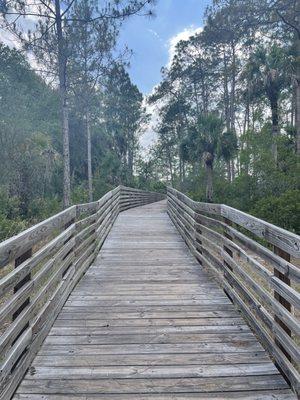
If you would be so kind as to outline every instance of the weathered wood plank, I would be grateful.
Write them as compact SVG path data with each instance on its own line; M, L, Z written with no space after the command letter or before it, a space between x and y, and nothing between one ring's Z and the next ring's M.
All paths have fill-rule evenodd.
M79 379L86 380L98 380L105 379L109 376L112 380L117 379L148 378L171 378L222 377L230 377L270 375L275 375L279 373L276 367L268 362L264 363L250 364L220 365L209 365L193 366L187 365L183 366L179 365L165 366L149 366L146 368L143 366L116 366L89 367L85 366L70 368L65 367L49 366L44 367L35 365L34 370L34 374L29 374L26 379L29 380L44 380L59 379L75 380Z
M64 306L15 396L14 400L45 398L51 400L129 399L214 398L255 398L260 400L294 398L287 385L259 342L219 286L196 261L183 243L167 215L164 203L130 209L121 213L109 233L113 219L117 217L119 203L115 202L112 209L105 207L106 216L100 221L101 246L105 237L109 235L93 265L83 277ZM83 224L85 231L79 238L85 252L78 259L78 267L88 257L95 257L95 238L90 235L94 230L94 225L89 229ZM174 209L174 217L178 218L187 238L194 238L187 233L192 226L191 211L187 208L179 210ZM135 191L126 190L124 198L128 207L139 204ZM213 213L218 211L214 205L206 205L205 210ZM88 207L84 206L81 213L88 212ZM93 224L95 220L91 218L88 223ZM81 274L87 269L83 266Z
M250 364L265 363L269 360L264 351L257 352L233 353L188 353L154 354L150 353L144 354L113 354L81 355L79 356L70 354L63 357L59 355L37 355L33 365L55 367L55 366L70 367L80 367L87 366L91 367L98 366L115 366L126 365L131 366L136 365L140 366L175 365L181 366L190 365L205 365L234 364Z
M61 394L57 395L55 394L47 395L47 400L123 400L196 400L194 399L201 400L290 400L295 399L294 395L288 390L284 389L280 389L273 393L269 393L268 390L259 391L261 390L251 391L237 391L202 393L182 393L146 394L142 393L136 394L130 393L132 394L91 394L87 395L83 394ZM40 394L16 394L15 400L41 400Z
M97 393L113 394L152 393L178 393L182 392L199 393L204 393L218 391L226 392L227 391L239 391L247 389L252 391L259 390L271 390L286 389L287 385L283 378L279 375L265 375L267 376L244 377L223 377L220 379L214 377L204 378L197 378L149 379L103 379L99 380L87 379L66 380L56 379L50 380L24 380L21 385L19 391L21 393L57 394L78 393L90 394Z

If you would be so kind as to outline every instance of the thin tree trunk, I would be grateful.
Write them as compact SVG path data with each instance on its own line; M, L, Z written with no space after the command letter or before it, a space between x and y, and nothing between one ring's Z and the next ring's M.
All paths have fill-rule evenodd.
M173 188L174 184L174 177L173 168L171 156L169 150L168 153L168 160L170 173L171 179L171 185Z
M278 149L277 142L279 131L279 125L278 106L278 102L278 100L271 101L272 123L272 145L271 152L272 150L272 155L276 164L277 164L278 160Z
M244 123L243 130L243 134L244 134L249 130L250 126L250 105L249 92L249 88L247 88L246 102L245 111Z
M231 181L233 181L235 177L235 166L233 158L231 161Z
M133 179L133 151L131 147L131 145L130 144L128 151L128 164L129 178L129 182L132 183Z
M231 84L232 82L230 101L230 124L231 130L235 131L235 112L236 86L236 52L235 45L232 41L231 45L232 51L232 75Z
M63 139L63 205L66 209L70 204L71 185L70 182L70 160L69 137L69 120L67 98L66 69L66 63L67 61L62 29L61 10L60 0L55 0L56 25L57 33L58 56L59 82L59 86L61 119Z
M300 155L300 39L297 35L296 44L297 63L296 68L296 83L295 81L296 89L296 119L295 117L296 125L296 153L299 157Z
M206 198L208 202L212 202L213 198L213 170L211 165L210 164L206 164L206 173L207 177L206 190Z
M232 180L231 169L231 165L230 160L227 160L226 163L227 169L227 173L228 181L231 182Z
M184 159L182 159L182 180L181 187L182 191L184 189L184 185L186 176L186 165Z
M87 111L86 114L86 126L87 146L87 157L88 177L88 189L89 201L92 202L93 200L93 183L92 166L92 162L91 143L91 139L90 124L89 115Z
M182 159L180 153L179 156L179 178L180 186L181 188L182 180Z
M292 88L291 103L291 110L290 119L290 123L292 127L295 127L296 117L296 85L295 81Z
M230 108L229 101L228 82L228 69L226 56L225 49L223 51L224 71L224 78L223 82L224 92L224 105L225 117L226 127L227 131L230 131Z
M201 115L200 114L200 112L199 103L197 90L195 81L194 83L193 81L194 98L195 97L196 108L197 116Z
M206 199L208 202L212 202L213 200L213 165L214 157L211 153L207 153L205 157L206 180Z

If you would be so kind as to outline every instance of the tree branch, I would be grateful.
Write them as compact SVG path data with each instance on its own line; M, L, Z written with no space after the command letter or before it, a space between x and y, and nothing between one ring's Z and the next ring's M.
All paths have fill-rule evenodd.
M300 37L300 29L296 26L291 23L292 22L287 21L287 19L280 13L278 9L275 10L280 19L287 25L289 26L296 31L299 37Z

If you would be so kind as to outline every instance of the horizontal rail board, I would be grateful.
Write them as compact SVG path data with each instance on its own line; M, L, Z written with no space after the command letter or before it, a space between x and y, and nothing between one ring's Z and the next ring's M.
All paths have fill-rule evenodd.
M300 236L228 206L220 204L211 204L195 202L182 193L172 188L168 188L168 212L175 225L199 262L212 272L233 302L240 308L244 316L260 338L263 344L276 361L296 392L300 394L300 375L295 366L299 365L300 359L300 352L297 340L300 336L300 325L298 315L294 313L294 309L300 309L300 293L290 284L297 285L300 281L300 267L290 262L290 257L300 258ZM274 251L246 235L245 230L275 247Z
M92 263L97 255L118 214L125 208L131 208L139 205L161 200L166 196L158 193L149 192L119 186L104 195L100 200L90 203L75 205L48 219L5 241L0 244L0 267L7 267L7 271L0 281L0 294L4 300L0 304L0 322L2 327L0 339L0 399L10 399L23 376L48 333L59 312L78 281ZM15 268L10 268L15 261Z

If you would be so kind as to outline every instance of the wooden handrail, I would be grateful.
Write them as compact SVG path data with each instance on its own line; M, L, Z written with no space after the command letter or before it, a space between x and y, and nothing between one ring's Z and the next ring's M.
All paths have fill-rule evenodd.
M105 194L100 200L90 203L75 205L24 231L19 234L0 243L0 268L4 273L0 281L0 396L1 400L6 400L10 399L44 340L59 312L76 284L96 257L119 212L135 207L161 200L166 196L159 193L145 191L120 186Z
M300 236L226 205L196 202L173 188L168 188L167 192L168 206L168 212L175 225L195 256L201 264L213 273L228 296L241 311L292 387L299 395L300 391L300 377L298 368L300 364L300 350L298 344L300 333L300 325L296 310L300 310L300 293L296 290L300 280L300 269L296 262L300 257Z

